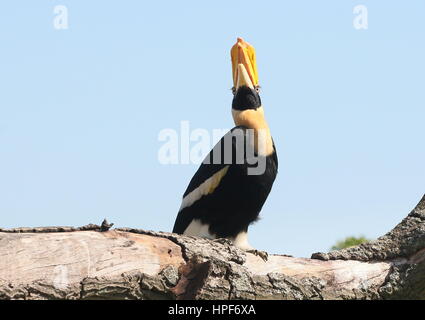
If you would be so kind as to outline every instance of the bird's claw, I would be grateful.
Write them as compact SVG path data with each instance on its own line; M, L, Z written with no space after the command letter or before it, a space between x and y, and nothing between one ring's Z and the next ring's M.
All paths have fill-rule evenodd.
M268 259L268 253L264 251L261 251L254 249L250 250L247 250L248 253L251 253L255 255L260 257L261 258L265 261L269 260Z
M232 241L226 238L218 238L211 241L225 245L232 245L233 243Z
M250 250L245 250L246 252L251 253L261 258L265 261L269 260L268 259L268 254L267 252L254 249L248 249ZM232 241L227 238L216 238L218 239L214 239L211 241L225 245L232 245L233 243Z

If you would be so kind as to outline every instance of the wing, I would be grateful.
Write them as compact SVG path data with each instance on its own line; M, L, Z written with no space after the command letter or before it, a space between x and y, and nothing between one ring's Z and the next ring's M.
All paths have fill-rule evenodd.
M237 150L245 150L238 147L239 143L245 143L245 133L246 127L242 126L238 126L229 131L215 146L206 157L191 180L183 196L182 204L175 222L173 232L182 234L195 217L196 212L187 209L202 197L211 193L217 188L223 178L227 175L229 170L243 170L245 154L238 154ZM242 139L238 139L238 136L242 136Z

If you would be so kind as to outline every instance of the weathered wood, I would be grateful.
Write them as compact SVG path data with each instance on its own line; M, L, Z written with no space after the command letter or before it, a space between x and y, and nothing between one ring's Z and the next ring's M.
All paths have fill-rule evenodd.
M388 299L392 298L425 299L425 195L419 204L403 221L387 234L375 241L352 248L326 253L314 253L312 259L298 258L281 255L270 255L267 262L256 256L244 252L225 242L208 240L165 233L126 228L107 231L111 225L105 221L102 226L90 225L78 228L66 227L23 228L5 230L0 228L0 299L7 299Z

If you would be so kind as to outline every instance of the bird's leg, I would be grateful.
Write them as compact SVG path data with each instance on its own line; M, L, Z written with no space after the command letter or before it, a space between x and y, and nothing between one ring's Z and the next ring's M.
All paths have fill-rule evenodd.
M247 231L243 231L238 234L233 240L234 245L248 253L250 253L260 257L265 261L269 260L268 259L268 255L267 252L257 250L250 245L248 241L248 236Z
M254 249L248 249L250 250L246 250L246 252L251 253L262 258L265 261L269 260L268 259L268 253L265 251L261 251Z

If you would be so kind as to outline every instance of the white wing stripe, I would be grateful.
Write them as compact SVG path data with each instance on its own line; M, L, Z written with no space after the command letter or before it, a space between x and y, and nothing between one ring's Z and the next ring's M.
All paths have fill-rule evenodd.
M227 166L222 169L206 180L198 187L191 192L185 197L183 198L181 206L179 210L180 212L184 208L189 207L203 196L212 193L217 187L222 179L228 171L229 166Z

